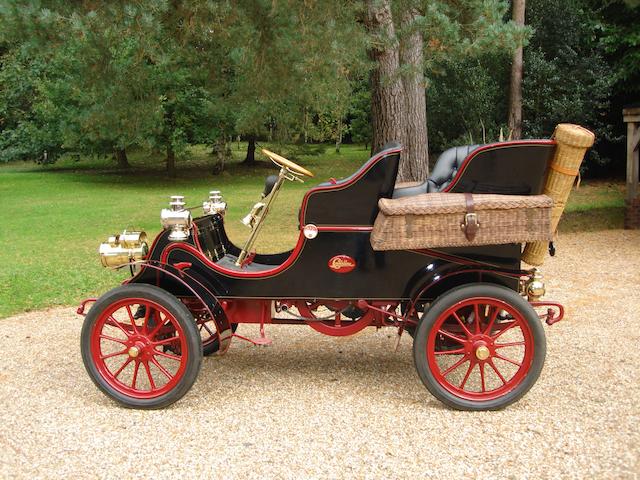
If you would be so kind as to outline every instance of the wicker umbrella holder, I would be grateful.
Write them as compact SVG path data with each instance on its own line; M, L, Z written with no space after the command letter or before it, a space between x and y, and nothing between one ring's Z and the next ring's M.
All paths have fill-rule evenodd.
M559 124L556 128L553 136L557 143L556 151L550 165L543 193L553 199L553 206L551 218L551 229L555 232L562 214L565 208L568 197L586 152L594 143L595 135L590 131L580 126L571 124ZM531 266L538 266L542 264L548 251L548 242L535 241L527 243L523 252L522 260Z

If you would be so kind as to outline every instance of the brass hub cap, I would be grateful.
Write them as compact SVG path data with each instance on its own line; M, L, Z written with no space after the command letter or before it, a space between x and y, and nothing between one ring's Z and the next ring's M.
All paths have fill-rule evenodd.
M128 353L130 357L134 358L138 356L140 352L140 350L137 346L133 346L129 348Z
M490 352L488 347L484 345L480 345L475 351L475 356L480 360L485 360L490 356Z

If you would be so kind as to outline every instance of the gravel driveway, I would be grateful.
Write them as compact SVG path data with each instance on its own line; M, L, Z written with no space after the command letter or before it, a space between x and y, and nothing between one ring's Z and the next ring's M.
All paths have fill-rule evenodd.
M353 338L339 339L324 337L310 329L276 325L267 329L274 346L261 349L236 340L226 357L206 359L195 387L178 403L163 411L136 411L118 407L95 388L83 369L79 349L80 318L69 308L27 313L0 321L0 478L251 478L352 477L385 478L640 478L640 231L608 231L561 236L557 255L543 267L549 297L567 304L566 320L546 329L548 341L547 363L537 384L521 401L500 412L467 413L448 410L432 398L420 382L413 366L410 337L404 335L399 350L394 353L394 331L369 329ZM255 329L241 325L241 334L253 334Z

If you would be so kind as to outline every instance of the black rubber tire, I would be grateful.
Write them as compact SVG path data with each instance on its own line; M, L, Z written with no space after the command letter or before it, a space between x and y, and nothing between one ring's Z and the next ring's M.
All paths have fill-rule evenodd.
M219 338L215 338L212 342L203 345L203 356L209 356L214 354L219 351ZM232 323L231 326L232 332L235 333L238 327L238 323Z
M484 283L476 283L458 287L449 291L437 298L428 311L422 316L415 333L413 348L414 363L418 374L423 383L432 395L445 404L455 409L468 411L499 410L517 401L530 390L538 378L542 370L546 354L546 338L541 322L535 311L525 299L512 290L499 285ZM435 322L446 310L455 304L471 297L491 297L499 299L510 305L521 313L531 330L534 342L534 353L532 363L524 380L512 390L498 398L487 401L474 401L458 397L444 388L434 377L429 366L426 353L427 343L429 333Z
M202 363L202 345L199 333L192 315L183 303L178 300L175 296L158 287L145 284L133 284L120 286L108 292L98 299L86 315L81 332L81 352L84 365L90 377L97 387L108 396L128 408L147 409L157 409L166 407L176 402L186 394L195 382ZM151 300L160 304L177 320L184 332L190 353L183 376L173 389L161 396L149 399L140 399L131 397L117 391L106 382L100 374L93 361L90 350L92 329L100 314L113 303L131 297Z

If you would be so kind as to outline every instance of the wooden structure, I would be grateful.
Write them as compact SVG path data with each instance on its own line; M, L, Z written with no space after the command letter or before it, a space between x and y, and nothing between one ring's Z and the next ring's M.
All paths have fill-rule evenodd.
M625 204L626 208L624 225L626 229L640 229L640 214L639 175L640 167L639 163L640 145L640 103L626 106L623 110L623 117L624 121L627 125L627 166L626 197Z

